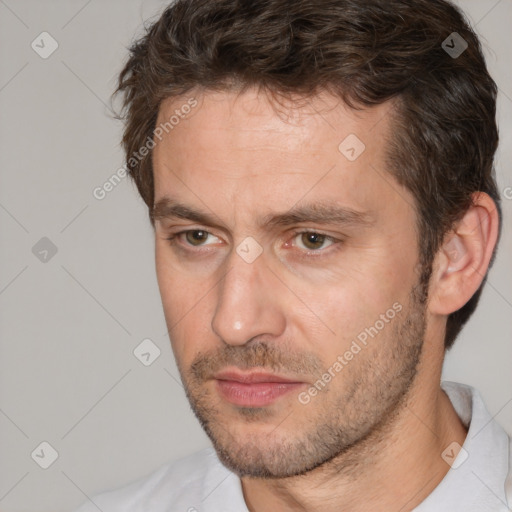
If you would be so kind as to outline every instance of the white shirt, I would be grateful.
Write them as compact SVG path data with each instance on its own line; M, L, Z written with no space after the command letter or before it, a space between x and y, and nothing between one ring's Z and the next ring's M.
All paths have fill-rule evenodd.
M451 464L451 468L437 487L414 511L419 512L506 512L512 510L512 442L501 426L496 423L487 410L478 391L470 386L451 382L443 382L442 387L446 392L462 422L470 428L462 449ZM240 478L221 464L213 448L208 448L162 467L151 475L120 489L98 495L75 512L97 512L98 508L103 512L248 512L243 496ZM444 454L449 459L450 449Z

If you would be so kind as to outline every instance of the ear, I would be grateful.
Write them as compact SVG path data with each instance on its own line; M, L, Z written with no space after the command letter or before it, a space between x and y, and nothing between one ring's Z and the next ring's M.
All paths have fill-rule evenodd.
M456 311L465 305L479 288L487 272L499 232L499 217L495 203L488 194L481 192L475 192L472 196L473 203L452 231L447 234L434 260L433 269L430 285L430 292L429 309L431 313L441 315L448 315Z

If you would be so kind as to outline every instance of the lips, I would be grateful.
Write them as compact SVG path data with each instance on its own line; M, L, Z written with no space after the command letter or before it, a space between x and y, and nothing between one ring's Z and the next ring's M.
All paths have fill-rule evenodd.
M213 377L218 380L232 381L245 384L262 383L264 382L269 383L297 383L298 381L282 377L278 375L268 373L256 372L245 373L233 371L227 371L223 372L220 372Z
M216 379L216 386L219 393L225 400L235 405L246 407L263 407L271 404L279 398L304 385L304 383L273 374L260 372L253 372L223 371L213 377Z

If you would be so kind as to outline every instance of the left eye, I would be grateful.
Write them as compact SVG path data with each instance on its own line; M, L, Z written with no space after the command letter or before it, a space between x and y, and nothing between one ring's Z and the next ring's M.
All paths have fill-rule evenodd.
M329 246L333 244L334 242L332 238L326 235L320 233L312 232L302 232L295 235L294 240L297 240L297 245L302 248L315 251ZM328 245L324 245L327 241Z

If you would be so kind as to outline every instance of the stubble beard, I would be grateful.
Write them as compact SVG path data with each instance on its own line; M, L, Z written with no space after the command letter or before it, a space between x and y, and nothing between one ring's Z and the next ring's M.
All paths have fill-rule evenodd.
M214 357L199 355L184 376L180 368L186 393L193 411L212 443L221 462L240 477L271 478L284 478L302 475L322 466L330 466L334 472L344 471L355 472L371 460L370 453L385 441L395 420L405 405L416 375L424 341L426 301L425 285L417 285L410 293L409 302L382 332L367 344L327 387L304 406L296 400L289 412L277 414L274 408L236 408L236 423L245 422L247 433L233 431L233 423L220 412L227 406L218 395L212 394L205 384L208 377L229 364L244 368L260 366L274 371L285 370L307 375L318 375L323 372L314 356L300 355L289 358L281 349L270 343L257 342L239 346L227 346ZM288 421L301 415L297 423ZM338 378L343 387L335 387Z

